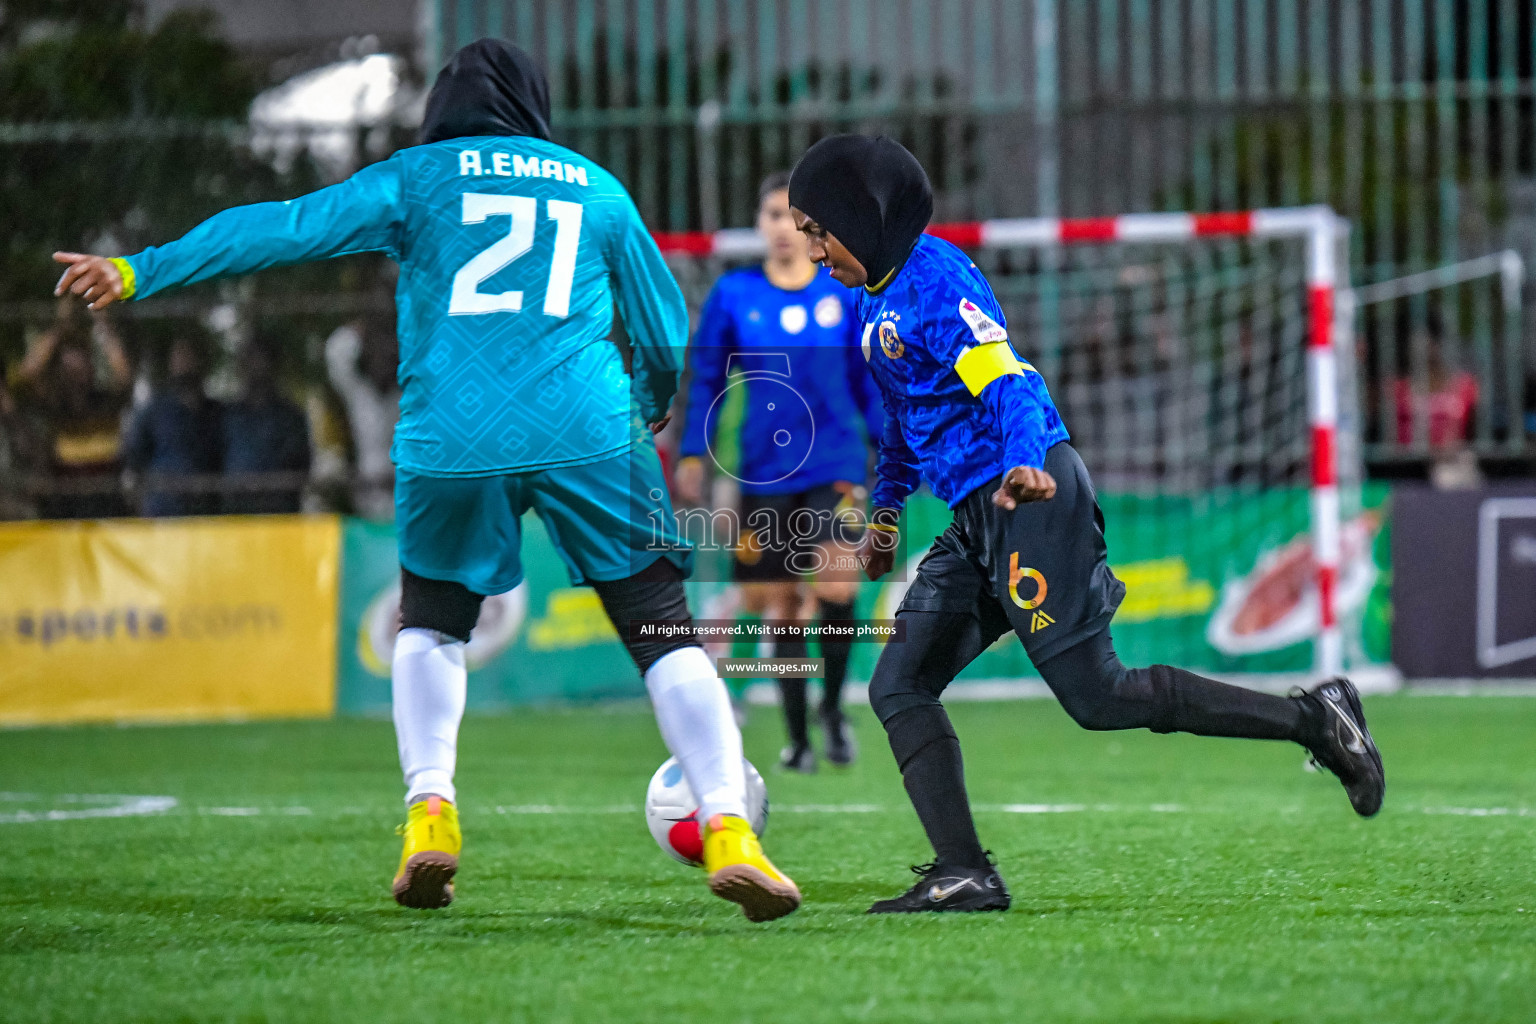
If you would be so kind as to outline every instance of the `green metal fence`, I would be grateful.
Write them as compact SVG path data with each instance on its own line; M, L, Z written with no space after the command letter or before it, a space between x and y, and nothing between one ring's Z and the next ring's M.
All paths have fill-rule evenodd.
M557 127L564 140L609 166L630 185L649 222L673 230L748 224L761 175L789 164L816 136L838 130L885 131L911 146L935 178L940 219L1329 204L1351 221L1356 280L1383 280L1510 248L1529 254L1536 242L1536 129L1533 124L1536 6L1526 0L542 0L437 0L433 22L439 54L483 34L506 36L541 56L552 74ZM1525 451L1526 378L1534 364L1530 317L1506 318L1497 276L1414 294L1361 311L1371 449L1377 457L1423 456L1435 439L1428 414L1400 422L1400 395L1432 391L1462 371L1478 379L1472 440L1483 455Z
M432 61L481 34L511 37L540 56L551 74L559 138L615 170L659 231L749 225L761 176L787 166L818 136L836 130L884 131L914 149L935 180L939 220L1327 204L1351 221L1351 280L1368 286L1510 250L1529 259L1536 250L1536 0L433 0L423 50ZM10 210L47 211L46 243L27 235L26 253L82 243L103 230L124 246L157 242L225 203L273 196L299 187L252 148L250 130L240 122L142 120L0 123L0 167L11 172ZM1528 460L1536 448L1536 323L1506 273L1449 275L1358 308L1366 449L1379 461L1430 456L1440 438L1435 401L1459 386L1471 404L1469 433L1478 454ZM51 265L40 255L24 290L0 288L0 351L19 352L21 327L45 322ZM165 187L165 169L192 143L232 150L220 174L190 174L186 189ZM1055 267L1048 254L988 258L1002 292ZM397 125L360 150L368 159L409 140L409 126ZM679 267L679 276L701 296L715 267ZM107 195L87 203L77 177ZM1228 265L1214 248L1213 271Z

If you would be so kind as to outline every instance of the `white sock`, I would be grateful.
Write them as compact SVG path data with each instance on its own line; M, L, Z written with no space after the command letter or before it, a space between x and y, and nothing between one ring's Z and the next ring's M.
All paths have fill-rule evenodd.
M398 633L393 657L392 676L393 713L402 770L407 788L407 807L432 793L452 802L455 798L454 777L458 731L465 707L467 690L464 644L427 628L405 628Z
M747 818L742 743L726 688L706 653L700 647L687 647L664 654L644 675L664 742L683 768L684 774L700 803L701 822L719 813Z

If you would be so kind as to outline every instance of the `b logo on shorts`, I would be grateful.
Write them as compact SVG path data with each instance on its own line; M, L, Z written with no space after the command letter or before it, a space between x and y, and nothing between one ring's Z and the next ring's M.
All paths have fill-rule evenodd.
M1009 579L1009 594L1014 603L1022 609L1031 610L1038 608L1046 599L1048 588L1047 580L1038 570L1028 567L1019 569L1019 552L1013 552L1010 556ZM1033 598L1027 601L1019 596L1018 583L1025 578L1031 579L1036 585L1036 592Z

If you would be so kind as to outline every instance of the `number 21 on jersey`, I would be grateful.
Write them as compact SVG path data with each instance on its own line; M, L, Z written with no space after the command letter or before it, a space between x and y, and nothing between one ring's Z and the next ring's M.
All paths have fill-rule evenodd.
M479 224L494 216L510 217L507 234L466 262L454 276L448 314L465 315L521 311L523 303L522 289L493 293L479 291L480 284L532 249L538 213L537 198L499 194L463 193L462 224ZM548 219L555 221L556 233L542 313L561 318L568 316L583 210L581 203L551 199L546 201Z

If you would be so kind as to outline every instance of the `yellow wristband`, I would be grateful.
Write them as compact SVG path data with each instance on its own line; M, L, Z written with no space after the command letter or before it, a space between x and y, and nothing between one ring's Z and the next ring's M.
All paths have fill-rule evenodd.
M136 274L132 266L127 259L120 257L116 257L108 259L119 271L122 281L122 291L119 298L125 300L132 298L137 289Z
M868 529L878 530L884 532L899 533L899 528L895 526L872 522L866 524Z

